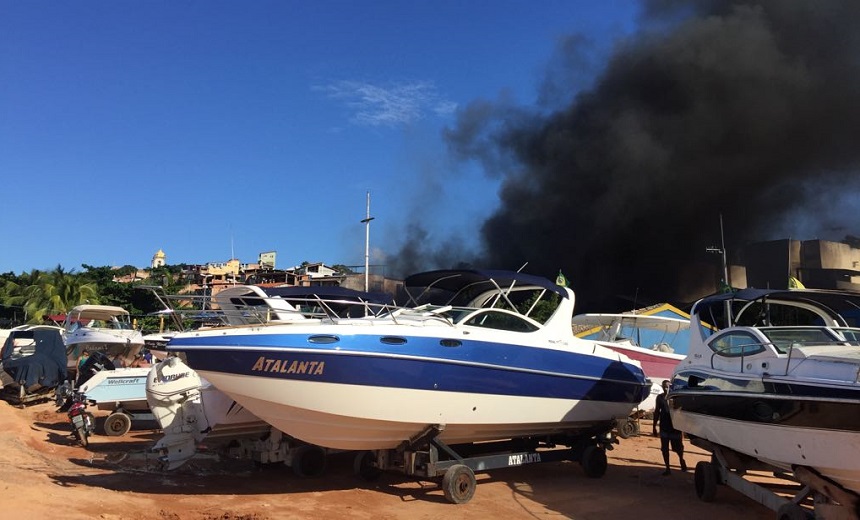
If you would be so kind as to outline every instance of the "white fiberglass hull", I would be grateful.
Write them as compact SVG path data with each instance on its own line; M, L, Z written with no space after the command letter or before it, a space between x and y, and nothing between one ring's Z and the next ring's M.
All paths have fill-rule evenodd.
M67 333L64 339L66 350L68 366L71 371L75 372L77 368L77 359L85 349L91 354L95 352L102 352L119 367L125 367L131 363L144 346L143 338L140 332L135 330L105 330L83 328L71 333Z
M215 372L200 371L201 375L252 413L286 434L309 443L330 448L348 450L371 450L395 448L404 441L417 435L430 425L439 425L444 428L439 438L448 444L467 443L574 431L628 416L633 405L626 403L524 397L352 385L298 380L276 380Z
M860 433L840 430L825 430L807 427L796 427L754 422L741 421L675 409L672 413L673 425L682 431L755 458L771 465L790 471L794 465L809 467L855 493L860 493Z

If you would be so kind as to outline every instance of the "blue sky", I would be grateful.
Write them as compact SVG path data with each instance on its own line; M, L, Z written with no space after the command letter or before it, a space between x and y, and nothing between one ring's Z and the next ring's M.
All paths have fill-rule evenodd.
M231 256L253 263L261 251L277 251L281 269L306 261L359 265L364 264L366 192L371 192L371 264L384 263L402 244L406 221L419 220L431 233L476 239L478 225L495 208L497 181L472 165L453 162L440 134L469 102L507 98L525 107L537 103L541 82L558 42L576 33L589 37L597 56L634 28L638 9L634 1L324 1L320 2L126 1L56 2L0 0L0 178L4 179L0 209L0 272L129 264L146 268L155 250L164 249L169 264L227 261ZM582 69L582 86L596 72Z

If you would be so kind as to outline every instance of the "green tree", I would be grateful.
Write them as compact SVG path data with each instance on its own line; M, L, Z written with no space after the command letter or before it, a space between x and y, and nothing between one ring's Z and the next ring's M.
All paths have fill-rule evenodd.
M4 292L4 304L20 307L24 310L27 323L36 324L41 323L46 315L67 313L74 306L86 303L99 304L99 294L97 284L87 283L72 271L67 271L59 264L53 271L45 272L35 270L27 275L23 275L18 282L7 282Z
M338 274L346 275L357 274L350 267L342 264L335 264L331 266Z

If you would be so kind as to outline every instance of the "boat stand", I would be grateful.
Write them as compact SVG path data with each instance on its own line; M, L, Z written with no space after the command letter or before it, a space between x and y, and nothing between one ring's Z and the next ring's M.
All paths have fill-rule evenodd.
M384 471L393 470L411 476L435 479L441 477L441 485L446 499L453 504L467 503L474 496L476 485L475 471L480 471L539 463L563 461L578 461L589 478L602 478L607 468L606 451L611 450L618 441L610 433L611 428L568 435L557 435L538 438L518 438L499 441L449 446L438 438L444 430L444 425L431 425L413 438L403 443L396 449L358 452L355 458L354 467L355 473L366 480L374 480Z
M719 485L725 485L740 492L749 498L776 512L778 520L805 520L812 519L837 520L860 520L860 496L847 490L808 467L796 466L791 473L730 449L699 438L690 438L691 443L713 454L710 462L699 462L695 469L695 485L697 496L705 502L713 502ZM753 482L749 477L747 471L759 471L772 473L774 477L787 481L785 485L776 486Z

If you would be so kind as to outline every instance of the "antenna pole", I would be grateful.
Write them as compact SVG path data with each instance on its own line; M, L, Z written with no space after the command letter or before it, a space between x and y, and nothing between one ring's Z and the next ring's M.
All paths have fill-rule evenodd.
M731 287L728 275L727 261L726 256L726 250L724 237L723 224L723 218L721 213L719 214L720 226L721 238L721 242L722 264L724 277L724 281L727 286Z
M369 292L369 237L370 223L374 218L370 216L370 192L368 191L366 195L366 218L360 221L365 224L366 231L365 244L365 292Z

